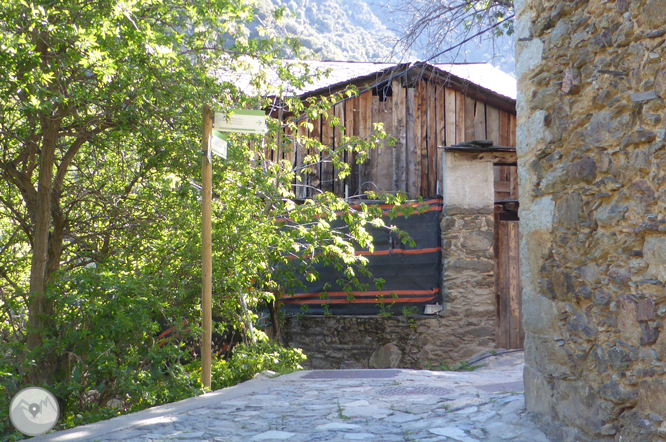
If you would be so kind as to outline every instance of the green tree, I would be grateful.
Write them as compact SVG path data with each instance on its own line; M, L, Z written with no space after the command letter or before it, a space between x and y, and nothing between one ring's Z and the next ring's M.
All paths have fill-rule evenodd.
M36 349L44 340L43 331L55 315L52 301L45 294L48 283L55 273L102 260L112 252L115 235L158 220L150 216L154 204L145 185L153 175L170 168L183 169L194 156L193 135L201 123L197 115L204 99L226 106L237 97L229 84L225 92L208 73L212 69L233 63L238 56L259 51L269 54L272 47L238 38L251 11L247 5L232 2L146 1L85 2L76 0L56 1L1 1L0 6L1 65L5 74L0 81L0 96L4 97L0 118L2 197L3 208L20 230L10 241L28 240L31 251L29 282L27 348ZM35 372L39 381L45 380L45 374L57 370L55 365Z
M99 405L114 396L126 397L132 407L151 405L197 391L195 382L176 394L164 384L186 377L184 356L193 352L183 348L188 331L196 337L200 287L199 197L196 184L200 179L201 104L207 103L224 112L234 108L266 108L278 102L290 117L282 122L271 120L271 133L264 139L242 136L232 137L230 160L214 166L215 200L215 309L228 320L227 326L242 331L237 296L246 296L251 306L269 300L298 284L297 270L314 279L311 263L322 259L343 269L351 285L363 267L363 258L354 256L353 244L371 245L363 226L382 223L371 208L355 211L332 194L320 194L303 205L294 203L294 190L307 166L325 159L344 171L341 153L303 139L312 153L298 172L287 161L270 161L263 153L295 141L283 136L283 123L295 130L298 116L321 114L334 101L351 95L353 91L323 101L303 103L287 94L285 85L302 86L314 74L275 58L289 47L297 54L297 42L272 38L248 39L245 24L252 20L253 9L244 3L222 0L119 0L115 2L0 0L0 92L3 102L0 114L0 286L3 342L1 374L14 389L26 383L56 386L65 407L83 407L87 390L100 392ZM379 125L369 140L346 139L348 149L356 150L359 158L385 135ZM181 330L183 339L164 345L155 338L161 320ZM330 229L330 220L343 215L348 227L344 230ZM255 92L247 93L236 86L240 77ZM268 71L276 73L270 85L266 80Z

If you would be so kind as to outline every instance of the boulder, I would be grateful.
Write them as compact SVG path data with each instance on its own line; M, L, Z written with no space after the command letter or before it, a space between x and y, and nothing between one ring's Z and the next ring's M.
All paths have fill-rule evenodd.
M402 356L402 353L398 347L392 343L388 343L374 351L369 360L369 368L381 369L394 368L398 367Z

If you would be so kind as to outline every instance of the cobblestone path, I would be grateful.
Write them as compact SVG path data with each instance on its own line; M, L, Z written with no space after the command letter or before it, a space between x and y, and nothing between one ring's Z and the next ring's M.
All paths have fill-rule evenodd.
M304 371L274 378L262 376L241 385L177 403L151 409L103 422L43 436L33 439L40 442L81 441L151 441L160 442L213 441L217 442L274 441L305 442L328 441L444 441L471 442L482 441L547 442L545 435L525 415L522 379L522 352L484 359L485 366L472 372L443 372L419 370L364 370Z

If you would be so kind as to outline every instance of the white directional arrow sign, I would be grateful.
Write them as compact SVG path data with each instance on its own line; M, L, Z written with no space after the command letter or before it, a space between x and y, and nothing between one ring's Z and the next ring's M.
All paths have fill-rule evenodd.
M212 130L211 146L211 152L225 159L227 159L228 146L227 139L227 134L216 130Z
M233 110L231 115L228 119L225 113L215 113L214 130L222 132L247 133L263 134L267 132L266 119L264 111L248 110Z

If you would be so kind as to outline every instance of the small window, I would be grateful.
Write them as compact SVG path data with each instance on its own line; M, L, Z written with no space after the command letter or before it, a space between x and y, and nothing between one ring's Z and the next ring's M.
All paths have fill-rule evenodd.
M380 102L385 102L388 97L392 97L392 87L389 82L385 82L373 88L372 89L372 96L378 96Z

